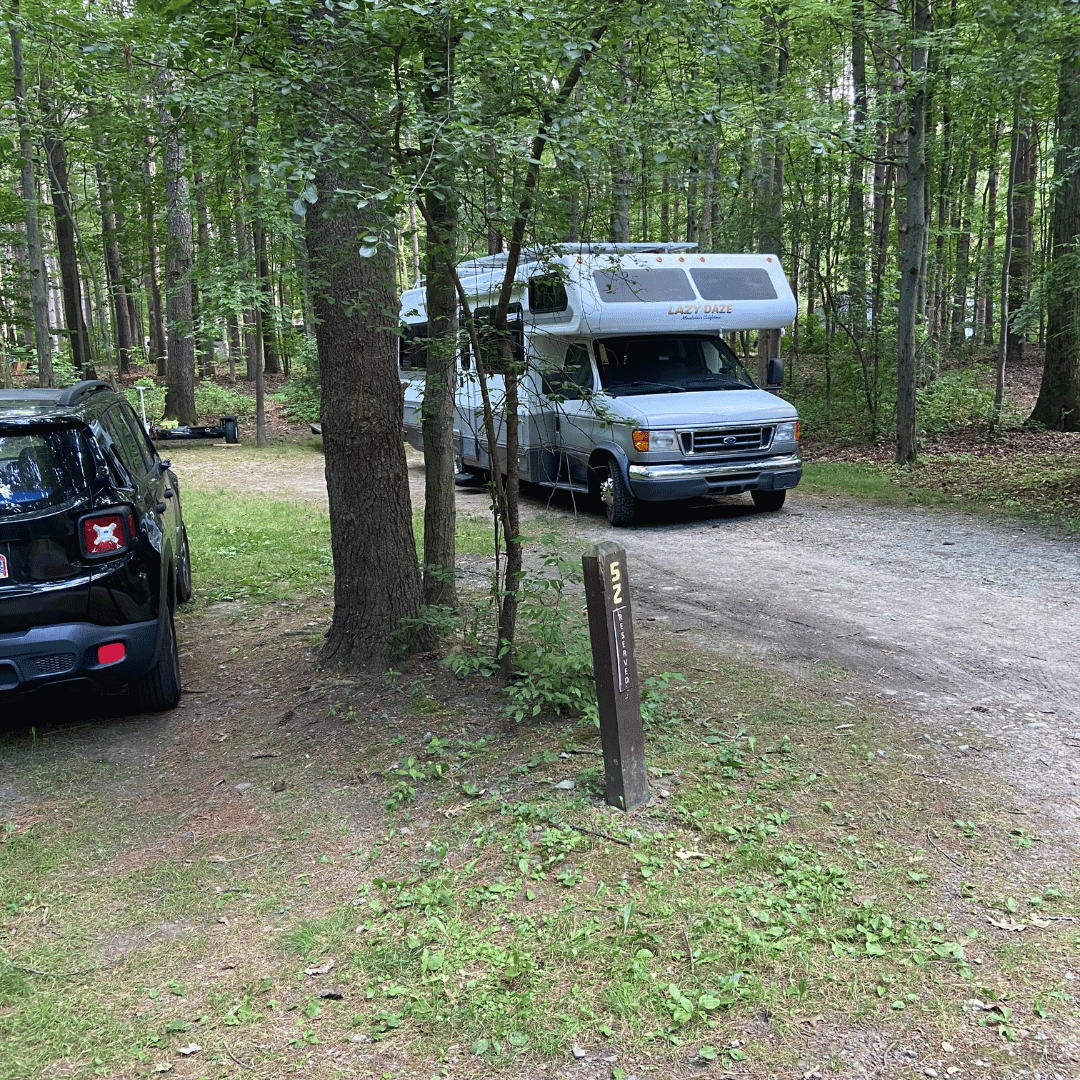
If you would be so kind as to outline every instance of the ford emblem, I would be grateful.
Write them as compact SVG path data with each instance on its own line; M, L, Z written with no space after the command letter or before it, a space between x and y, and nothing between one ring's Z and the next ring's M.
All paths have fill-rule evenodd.
M725 437L723 441L725 445L735 445L737 442L737 437L728 435L730 436Z

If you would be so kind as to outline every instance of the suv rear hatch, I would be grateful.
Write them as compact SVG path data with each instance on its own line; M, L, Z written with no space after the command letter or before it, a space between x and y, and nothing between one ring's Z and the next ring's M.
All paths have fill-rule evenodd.
M0 633L18 632L40 625L86 619L92 567L82 558L79 533L79 518L89 508L95 464L80 427L69 424L0 424Z

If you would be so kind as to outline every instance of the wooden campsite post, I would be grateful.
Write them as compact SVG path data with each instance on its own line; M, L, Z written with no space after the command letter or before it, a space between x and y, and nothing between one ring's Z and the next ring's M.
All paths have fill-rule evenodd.
M605 796L608 804L628 810L645 802L649 796L645 760L638 679L634 652L629 587L625 550L612 541L594 545L583 554L582 559L605 770Z

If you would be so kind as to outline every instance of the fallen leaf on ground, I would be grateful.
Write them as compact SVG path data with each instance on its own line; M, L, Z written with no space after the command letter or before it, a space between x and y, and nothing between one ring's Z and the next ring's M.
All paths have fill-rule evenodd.
M1007 931L1023 931L1026 927L1027 923L1018 923L1011 919L1003 919L999 920L988 916L988 921L993 925Z

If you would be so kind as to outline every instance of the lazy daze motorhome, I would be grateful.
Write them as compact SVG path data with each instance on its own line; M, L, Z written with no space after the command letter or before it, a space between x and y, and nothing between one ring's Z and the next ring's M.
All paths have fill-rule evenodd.
M518 467L521 480L589 495L602 503L613 526L630 524L639 501L652 502L749 491L759 509L778 510L802 476L797 412L791 405L756 385L720 333L781 328L793 319L797 305L778 259L771 255L699 254L686 244L567 244L543 252L524 252L513 290L508 326L521 364ZM459 355L454 438L460 472L482 474L493 468L475 365L483 362L499 433L499 465L505 472L505 436L498 410L504 388L494 345L486 349L482 333L480 359L466 343ZM407 441L422 450L421 414L427 334L424 287L403 293L401 362ZM479 328L493 316L506 264L505 254L462 263L457 269ZM782 360L770 360L768 383L778 386L783 380Z

